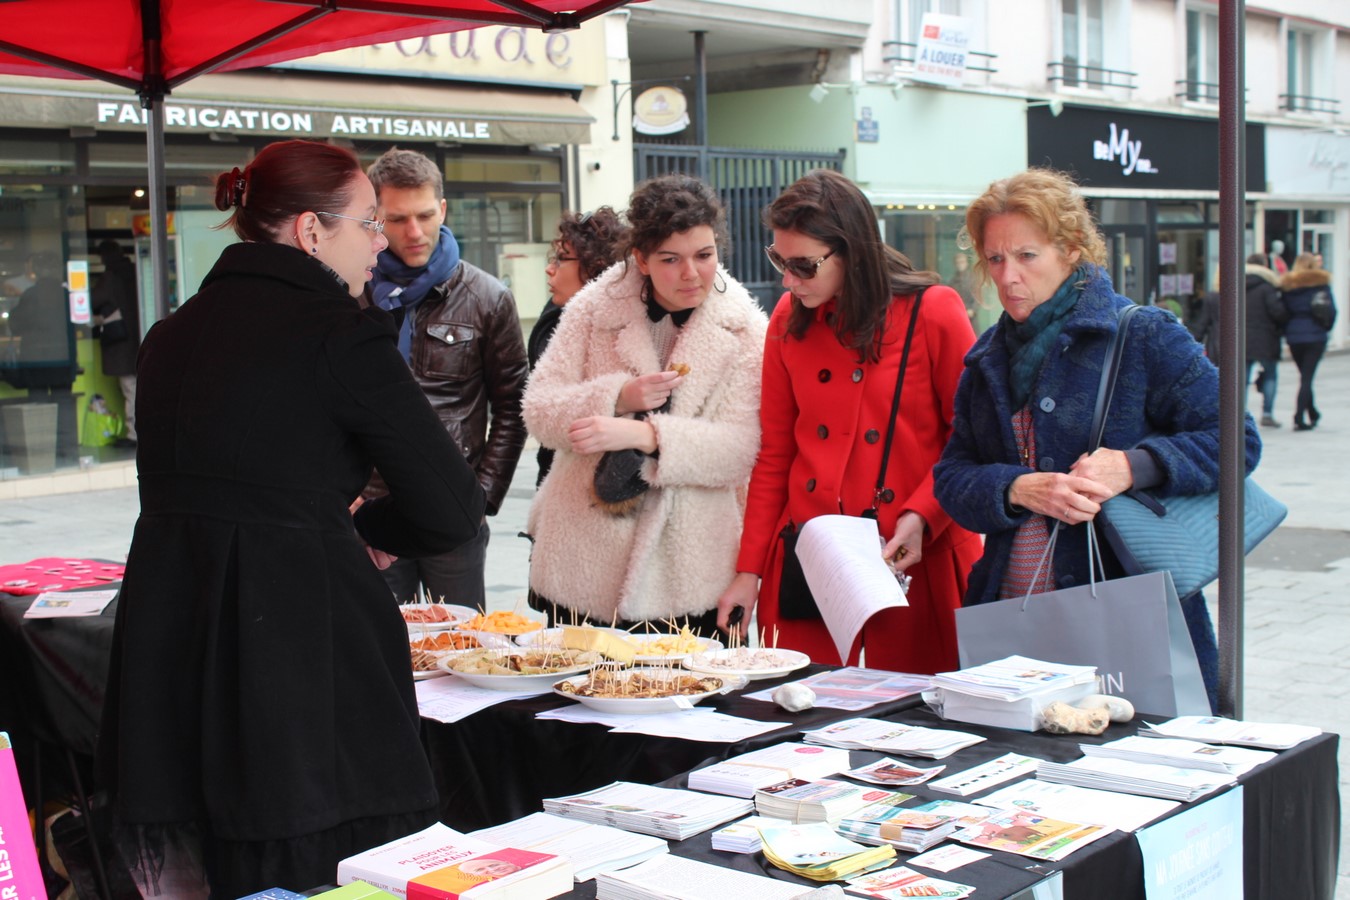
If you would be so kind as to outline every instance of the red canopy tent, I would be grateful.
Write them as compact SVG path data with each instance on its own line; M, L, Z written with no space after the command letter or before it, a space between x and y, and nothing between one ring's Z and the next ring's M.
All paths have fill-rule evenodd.
M158 315L167 315L167 252L163 149L163 98L182 83L205 73L257 67L335 50L491 25L521 26L549 31L574 29L587 20L624 5L628 0L596 0L578 8L575 0L227 0L0 0L0 73L33 76L103 80L135 91L148 111L147 148L152 227L151 259Z

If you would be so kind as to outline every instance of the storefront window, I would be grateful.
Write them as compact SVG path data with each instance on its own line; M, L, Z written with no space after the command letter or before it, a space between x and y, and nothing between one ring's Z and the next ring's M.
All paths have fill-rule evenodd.
M562 193L533 193L498 191L471 192L455 190L447 186L447 221L460 245L461 257L502 280L512 292L522 320L535 319L547 300L547 286L544 271L548 251L562 211Z
M1090 199L1089 203L1094 210L1099 223L1106 225L1145 225L1148 221L1147 202L1142 200L1108 199Z
M1159 224L1202 223L1206 222L1205 211L1205 203L1201 201L1193 202L1159 202L1157 208L1157 220Z
M40 140L4 139L0 141L0 175L23 175L68 174L74 171L76 165L75 146L73 142L67 141L63 142Z
M561 161L554 157L465 156L449 156L445 163L445 177L447 182L522 182L526 183L549 182L561 182Z

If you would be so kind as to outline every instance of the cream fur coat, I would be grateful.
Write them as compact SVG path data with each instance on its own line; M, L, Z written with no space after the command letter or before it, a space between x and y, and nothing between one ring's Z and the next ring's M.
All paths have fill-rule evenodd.
M591 488L599 454L577 455L571 451L566 432L573 421L586 416L613 415L619 392L628 380L660 369L641 292L642 278L635 265L617 264L580 291L568 304L555 334L528 383L523 402L525 424L541 444L557 451L555 462L533 501L527 526L534 539L530 576L531 588L550 601L600 623L616 618L633 621L701 613L711 609L734 575L743 511L741 499L758 451L761 366L767 320L747 290L720 269L726 292L713 291L679 331L669 362L687 364L691 370L673 394L670 412L649 417L658 437L659 454L645 463L643 476L651 486L636 513L617 517L596 506Z

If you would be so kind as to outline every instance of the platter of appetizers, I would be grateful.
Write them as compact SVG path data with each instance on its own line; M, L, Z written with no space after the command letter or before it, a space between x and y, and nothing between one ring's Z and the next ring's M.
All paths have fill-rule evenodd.
M637 645L636 661L640 664L669 662L678 663L691 654L722 649L724 645L715 639L701 637L686 627L675 633L638 633L628 635L628 640Z
M456 623L454 627L462 631L484 632L514 636L543 629L544 623L512 611L499 610L489 613L471 613L467 619Z
M560 677L585 672L602 660L599 654L593 652L550 648L539 649L517 648L512 650L486 649L448 655L436 663L450 674L478 687L508 691L549 690Z
M451 628L461 622L472 619L476 613L473 609L459 605L443 603L411 603L400 605L400 611L411 632L418 630L438 630Z
M749 680L759 680L787 674L810 664L810 657L804 653L787 649L753 648L743 646L732 649L717 649L693 654L685 658L682 664L691 671L704 674L721 674L741 676Z
M633 714L650 714L671 712L691 708L703 699L744 686L745 680L733 676L692 674L675 668L661 666L618 669L602 666L588 673L559 680L553 686L554 693L600 711Z

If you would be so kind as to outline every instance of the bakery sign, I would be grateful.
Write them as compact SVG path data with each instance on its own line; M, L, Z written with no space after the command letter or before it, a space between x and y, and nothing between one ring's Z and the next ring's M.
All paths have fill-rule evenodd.
M299 137L334 136L365 138L401 137L466 141L490 141L493 136L490 122L466 118L405 115L384 112L360 114L348 112L255 107L230 104L211 105L168 102L164 106L165 129L171 131L196 132L225 132ZM94 125L102 127L125 126L140 129L147 124L147 112L136 102L97 101L94 110Z

